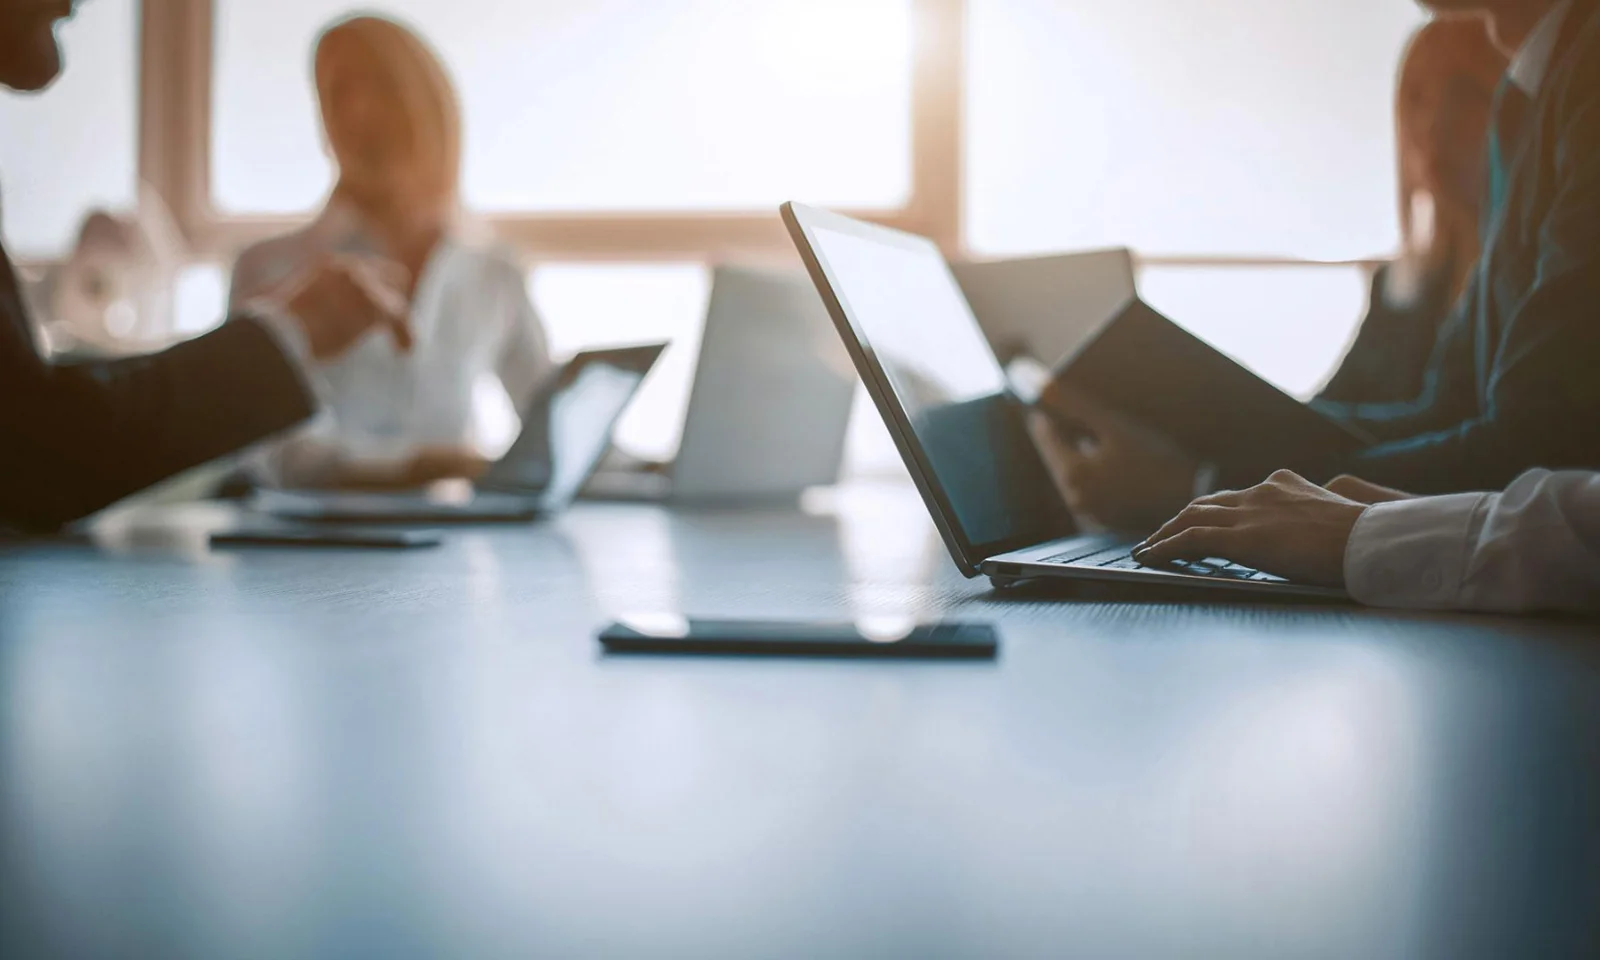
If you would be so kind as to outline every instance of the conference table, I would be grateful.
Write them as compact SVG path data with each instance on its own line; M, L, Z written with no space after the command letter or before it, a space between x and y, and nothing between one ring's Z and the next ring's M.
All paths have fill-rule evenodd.
M208 549L207 533L238 521L235 507L202 504L114 511L84 536L0 544L0 956L19 957L302 958L508 958L1121 957L1316 958L1600 956L1600 625L1593 621L1405 614L1329 605L1217 602L1138 589L1071 586L998 592L957 574L911 489L884 483L813 493L799 505L734 511L585 502L547 523L456 528L436 550ZM995 661L921 662L606 656L594 637L616 615L662 613L765 618L943 617L996 623L1003 645Z

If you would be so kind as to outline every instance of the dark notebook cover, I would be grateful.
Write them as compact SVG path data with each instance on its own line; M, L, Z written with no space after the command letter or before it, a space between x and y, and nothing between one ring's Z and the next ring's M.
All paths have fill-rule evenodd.
M1325 415L1289 395L1135 297L1057 368L1057 377L1119 411L1165 434L1196 458L1234 466L1268 465L1352 453L1373 443L1362 431Z

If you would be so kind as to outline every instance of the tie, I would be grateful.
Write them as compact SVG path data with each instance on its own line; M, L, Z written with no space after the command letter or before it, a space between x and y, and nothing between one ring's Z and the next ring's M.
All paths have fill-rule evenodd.
M1490 206L1485 212L1486 218L1492 218L1505 201L1511 169L1519 154L1533 102L1528 94L1507 76L1503 78L1496 91L1493 105L1489 138L1489 170Z

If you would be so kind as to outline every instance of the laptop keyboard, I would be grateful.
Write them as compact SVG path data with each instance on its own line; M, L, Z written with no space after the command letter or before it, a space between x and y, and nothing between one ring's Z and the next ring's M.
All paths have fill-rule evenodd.
M1281 578L1217 557L1198 561L1175 561L1166 565L1155 567L1143 565L1135 561L1126 547L1119 546L1086 551L1071 551L1043 559L1039 563L1064 566L1093 567L1111 570L1147 570L1240 581L1269 582L1286 582Z

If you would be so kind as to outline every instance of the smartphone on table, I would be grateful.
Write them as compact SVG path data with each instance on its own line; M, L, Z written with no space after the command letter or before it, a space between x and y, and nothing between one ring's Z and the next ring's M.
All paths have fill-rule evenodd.
M638 616L623 618L601 630L599 641L608 653L625 653L913 659L993 659L998 653L998 637L992 625L973 622L926 622L907 617L864 617L854 620L828 620L812 621L700 619L675 616Z
M212 549L263 547L338 548L401 550L436 547L442 543L442 535L435 531L396 529L373 529L337 527L284 527L278 528L242 529L216 532L209 537Z

